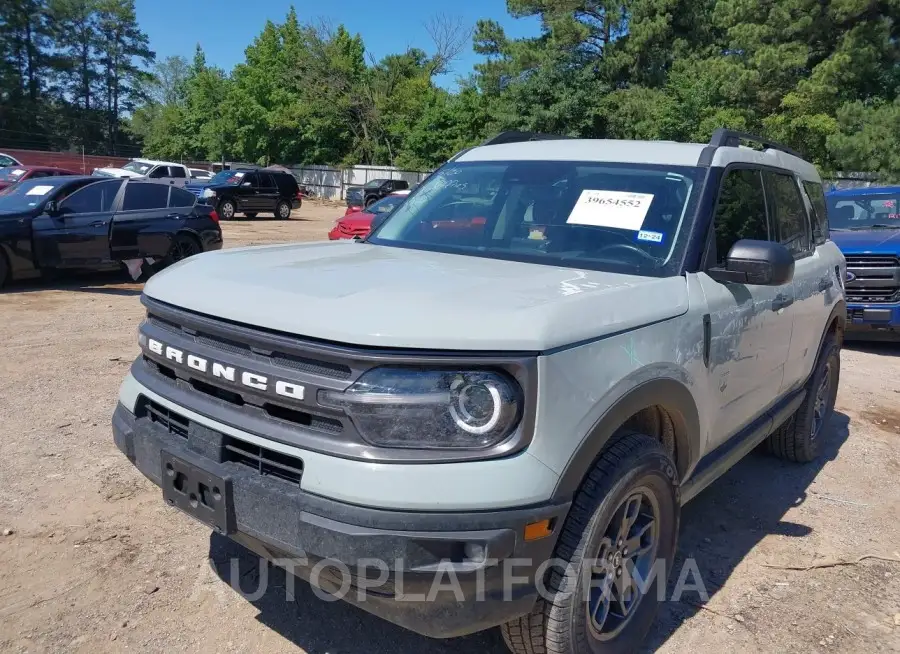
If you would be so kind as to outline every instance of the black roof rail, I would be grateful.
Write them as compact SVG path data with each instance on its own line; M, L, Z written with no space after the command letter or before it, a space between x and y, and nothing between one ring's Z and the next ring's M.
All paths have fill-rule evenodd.
M792 149L777 142L757 136L753 134L725 128L717 128L713 133L709 143L710 146L728 146L735 147L739 146L742 140L757 143L768 149L774 149L799 158L804 159L805 157L800 153Z
M573 138L568 136L547 134L523 131L505 131L493 137L489 138L479 145L484 146L545 140L563 140Z

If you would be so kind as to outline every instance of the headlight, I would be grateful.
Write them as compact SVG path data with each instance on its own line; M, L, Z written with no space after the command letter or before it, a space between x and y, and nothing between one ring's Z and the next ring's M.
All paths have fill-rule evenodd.
M202 197L204 198L208 198L215 197L216 194L214 190L210 189L204 189L202 192Z
M365 440L374 446L429 449L441 448L478 449L495 445L510 435L520 420L522 409L522 393L515 381L500 372L472 370L422 370L402 368L377 368L366 373L346 391L321 391L320 400L323 404L343 408L359 430Z

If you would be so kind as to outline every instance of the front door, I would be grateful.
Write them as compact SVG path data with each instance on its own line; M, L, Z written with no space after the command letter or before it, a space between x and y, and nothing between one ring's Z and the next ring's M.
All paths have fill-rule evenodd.
M239 186L235 189L234 194L238 205L237 210L241 212L256 212L260 211L259 188L259 175L256 173L247 173L243 178Z
M36 261L40 267L53 267L68 268L87 267L110 261L110 231L115 200L124 180L116 179L96 182L80 188L61 200L57 199L57 211L53 216L43 213L32 221L32 229Z
M717 409L711 432L711 444L719 445L753 421L780 397L791 340L793 287L791 283L776 287L717 282L702 271L698 277L706 299L710 320L709 401ZM761 172L751 168L736 168L726 172L723 179L714 220L718 265L724 265L725 257L733 244L740 239L769 240L771 235Z

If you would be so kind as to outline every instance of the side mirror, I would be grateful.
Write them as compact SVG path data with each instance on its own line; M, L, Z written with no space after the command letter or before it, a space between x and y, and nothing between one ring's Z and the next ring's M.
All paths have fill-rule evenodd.
M49 200L46 204L44 208L44 212L49 216L54 217L59 216L61 212L60 212L58 204L56 200Z
M782 244L768 241L741 239L733 245L727 256L725 266L708 269L708 273L712 279L721 282L729 282L753 285L777 286L791 282L794 272L794 258L788 249Z
M242 183L241 186L246 187L250 187L251 185L252 184L248 181Z

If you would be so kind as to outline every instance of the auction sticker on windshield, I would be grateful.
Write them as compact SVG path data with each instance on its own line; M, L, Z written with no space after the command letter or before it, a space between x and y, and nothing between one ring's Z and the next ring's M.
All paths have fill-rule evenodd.
M45 185L38 185L33 187L27 191L26 195L36 195L41 196L46 194L54 188L53 186Z
M581 194L566 222L572 224L614 228L635 231L640 231L654 196L653 194L623 192L619 191L597 190L585 189Z

